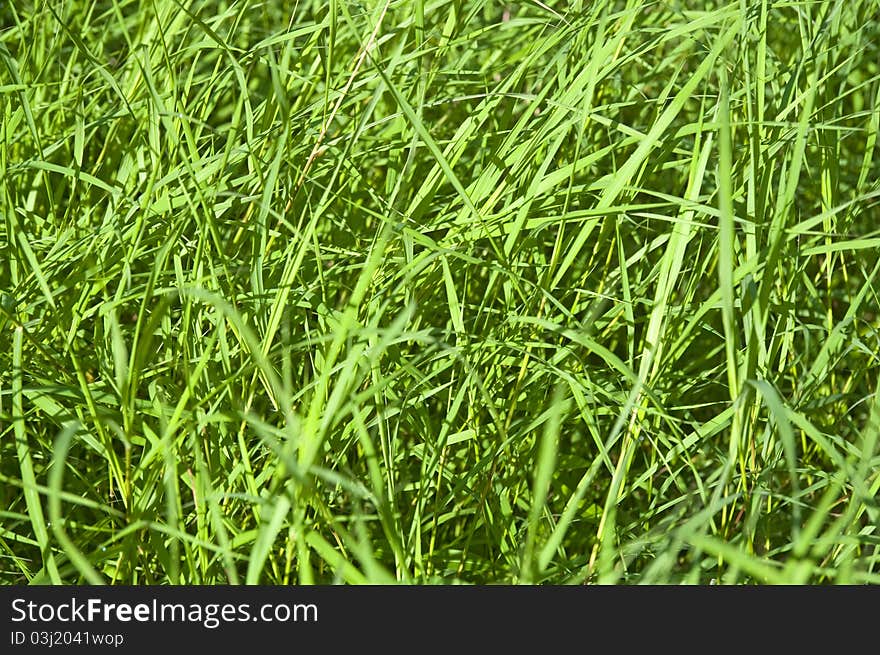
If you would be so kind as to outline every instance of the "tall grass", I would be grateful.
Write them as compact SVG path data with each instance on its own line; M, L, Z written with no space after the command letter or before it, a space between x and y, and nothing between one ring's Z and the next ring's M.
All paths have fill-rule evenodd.
M728 2L408 0L257 2L253 0L5 0L0 10L0 576L5 583L327 583L331 582L880 583L880 396L880 257L880 5L874 0Z

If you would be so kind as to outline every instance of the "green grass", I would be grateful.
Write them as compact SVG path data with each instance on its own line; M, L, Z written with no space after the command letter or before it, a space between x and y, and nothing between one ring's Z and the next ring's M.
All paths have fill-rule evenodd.
M611 583L880 583L880 296L880 5L876 0L731 2L400 0L275 3L250 0L5 0L0 6L0 577L3 583Z

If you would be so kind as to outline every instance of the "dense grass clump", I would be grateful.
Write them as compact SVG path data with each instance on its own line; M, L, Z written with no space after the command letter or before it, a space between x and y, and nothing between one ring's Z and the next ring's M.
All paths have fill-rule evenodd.
M880 155L880 6L875 0L718 2L670 1L307 0L291 3L244 0L6 0L0 7L0 576L3 583L297 583L327 582L880 583L880 396Z

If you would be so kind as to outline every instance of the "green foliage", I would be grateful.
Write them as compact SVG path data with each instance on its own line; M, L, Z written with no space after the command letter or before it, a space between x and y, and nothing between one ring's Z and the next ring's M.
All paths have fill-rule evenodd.
M0 580L5 583L327 583L331 582L880 583L880 397L876 396L880 365L880 155L880 7L875 0L729 2L405 0L304 2L7 0L0 7Z

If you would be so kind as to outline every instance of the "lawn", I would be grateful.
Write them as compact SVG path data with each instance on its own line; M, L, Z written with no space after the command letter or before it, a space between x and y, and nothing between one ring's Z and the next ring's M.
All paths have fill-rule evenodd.
M0 583L228 584L403 583L703 584L880 583L880 147L880 4L875 0L646 1L308 0L287 3L244 0L4 0L0 4Z

